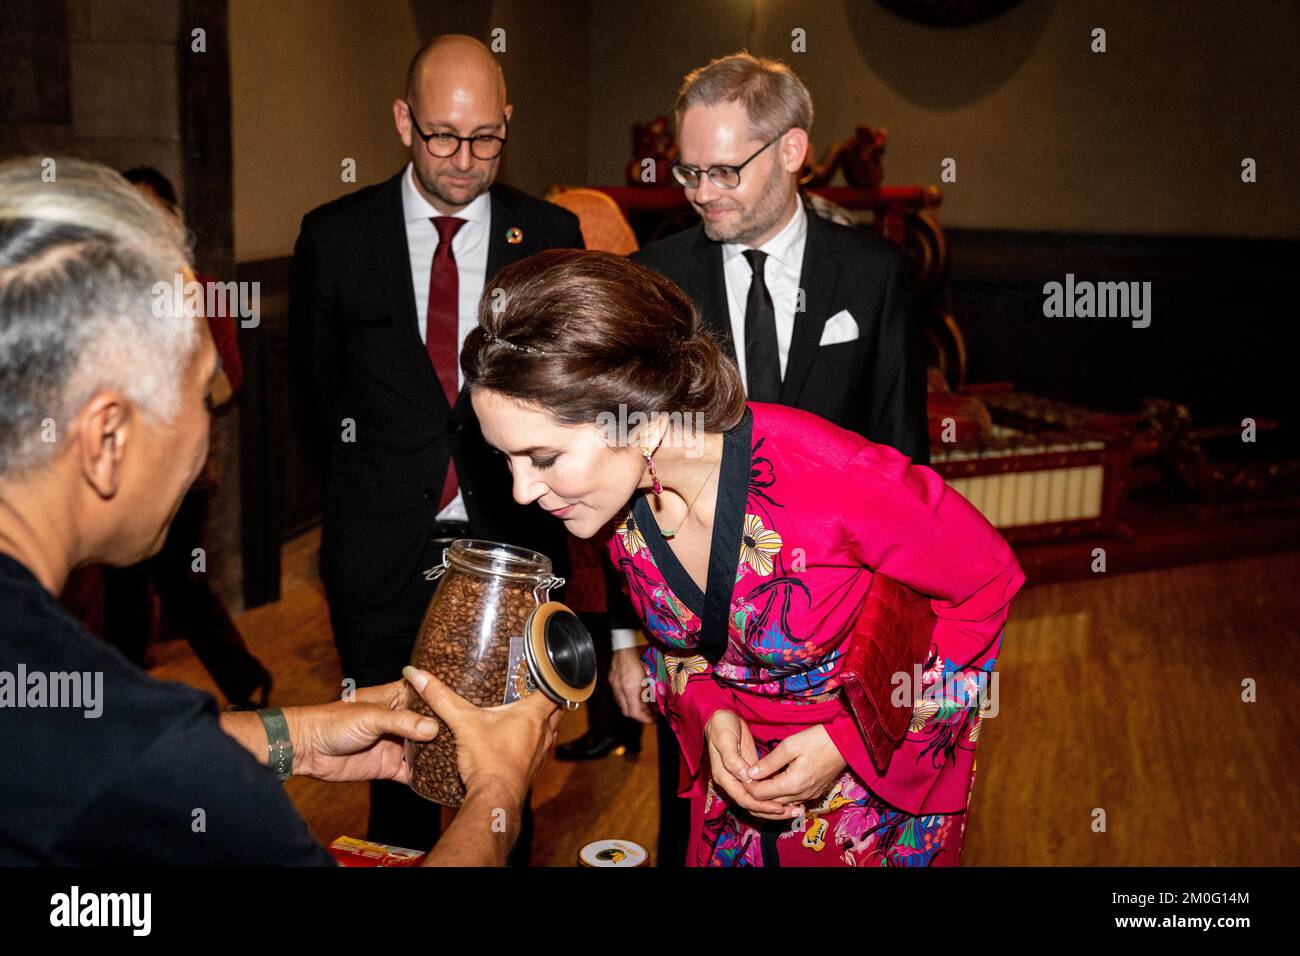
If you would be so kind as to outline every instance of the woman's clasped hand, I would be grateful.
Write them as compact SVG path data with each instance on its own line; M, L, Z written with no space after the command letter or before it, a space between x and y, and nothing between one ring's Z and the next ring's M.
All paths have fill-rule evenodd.
M823 796L848 765L821 723L791 735L760 759L750 728L735 711L718 710L710 718L705 729L713 780L736 805L763 819L778 820L799 817L805 803Z

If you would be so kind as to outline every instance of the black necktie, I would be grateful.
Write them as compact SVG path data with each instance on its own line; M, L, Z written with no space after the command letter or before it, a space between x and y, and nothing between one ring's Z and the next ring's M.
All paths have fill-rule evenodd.
M743 253L751 265L752 277L747 299L744 328L747 388L747 400L759 402L776 402L780 391L781 379L774 307L764 279L764 267L767 254L755 249L748 249Z

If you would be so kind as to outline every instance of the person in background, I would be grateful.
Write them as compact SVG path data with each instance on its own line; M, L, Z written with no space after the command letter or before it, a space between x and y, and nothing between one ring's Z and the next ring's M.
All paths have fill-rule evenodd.
M170 522L207 457L217 356L206 321L175 302L156 309L155 283L194 280L180 224L103 165L59 157L54 180L46 181L49 159L32 156L0 163L0 623L0 671L28 679L10 690L26 695L26 706L0 705L0 865L334 865L332 855L313 837L279 782L292 773L336 781L383 779L402 786L411 778L401 738L427 740L451 728L468 797L448 831L424 861L430 865L501 865L519 831L524 795L553 742L560 711L540 692L503 708L477 709L421 670L404 674L446 726L405 708L406 682L360 689L355 700L258 712L219 712L212 696L178 683L157 681L79 625L55 600L73 567L88 563L134 565L162 548ZM40 704L31 703L33 675L45 676Z
M871 441L895 447L917 464L929 463L924 367L915 344L915 320L911 313L911 278L905 251L877 235L825 220L800 200L799 181L814 116L810 93L788 65L740 53L716 59L685 76L674 106L679 154L672 173L701 220L699 225L644 247L631 258L669 277L689 295L726 355L737 363L748 400L806 409ZM659 720L661 820L659 866L684 858L688 833L686 801L675 798L679 757L674 734ZM643 676L638 645L625 606L614 608L614 659L611 680L621 701L635 701Z
M437 584L433 571L455 538L481 538L530 548L549 556L556 574L566 578L567 544L560 522L514 502L497 458L482 440L456 361L465 336L476 326L478 303L498 269L543 249L583 245L575 215L496 181L512 112L502 71L489 49L472 37L437 36L418 50L409 65L405 90L392 104L393 123L410 160L393 176L306 213L294 251L290 299L290 344L305 392L316 398L319 424L330 452L322 527L321 572L344 676L362 685L392 681L409 660L420 623ZM440 809L407 789L378 781L371 788L369 839L394 845L423 846L437 835ZM531 816L527 811L514 862L526 864Z

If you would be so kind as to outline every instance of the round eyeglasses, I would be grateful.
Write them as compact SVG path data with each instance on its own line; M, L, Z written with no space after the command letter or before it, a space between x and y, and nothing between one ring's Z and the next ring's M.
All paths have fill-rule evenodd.
M501 152L507 141L507 137L484 134L477 134L470 136L460 136L453 133L440 131L426 134L415 121L414 110L409 101L404 101L406 105L413 130L423 141L429 154L435 158L449 158L459 153L462 143L469 142L471 155L476 159L485 160L496 158ZM508 133L508 121L503 117L502 124Z
M673 176L679 184L688 189L699 188L701 174L706 175L711 183L718 188L729 190L740 186L740 171L767 148L781 139L788 130L784 130L755 151L752 155L738 165L719 164L704 169L679 162L674 162L671 168Z

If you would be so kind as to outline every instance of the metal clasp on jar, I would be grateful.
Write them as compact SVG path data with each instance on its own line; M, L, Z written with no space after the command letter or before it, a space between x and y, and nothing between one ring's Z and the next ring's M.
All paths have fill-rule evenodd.
M426 581L432 581L436 580L449 569L450 563L450 556L449 558L450 547L443 549L442 561L440 565L436 565L424 571L423 576Z
M558 588L562 586L566 583L566 579L562 577L552 575L548 575L541 578L533 590L534 597L539 606L544 603L549 599L549 591L553 588Z

